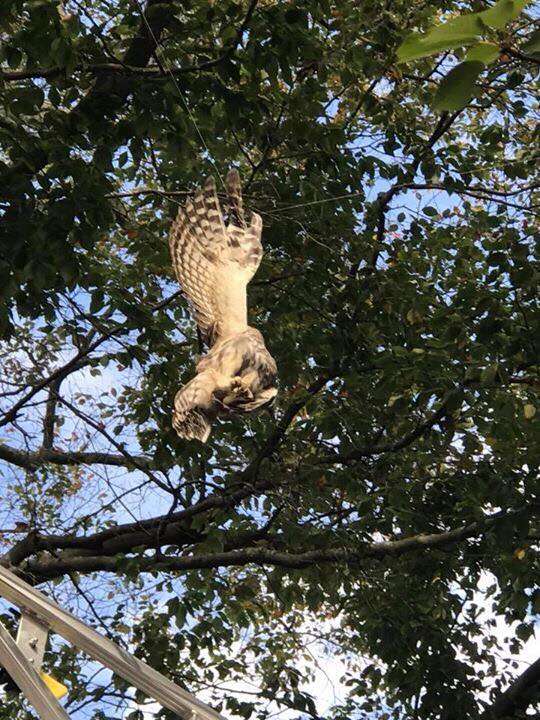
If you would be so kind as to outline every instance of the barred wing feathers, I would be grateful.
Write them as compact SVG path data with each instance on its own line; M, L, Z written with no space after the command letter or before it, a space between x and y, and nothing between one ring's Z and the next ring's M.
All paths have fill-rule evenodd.
M247 326L246 286L257 270L262 257L261 233L262 223L260 216L254 213L249 227L245 224L239 175L235 170L227 175L226 185L229 222L225 225L213 177L208 178L202 188L180 209L171 229L169 241L173 265L182 289L190 304L204 341L210 346L233 326L238 331Z
M197 375L177 392L174 400L173 411L173 427L180 436L189 439L195 438L205 443L210 434L212 422L216 415L214 408L213 393L215 382L212 372L202 372Z

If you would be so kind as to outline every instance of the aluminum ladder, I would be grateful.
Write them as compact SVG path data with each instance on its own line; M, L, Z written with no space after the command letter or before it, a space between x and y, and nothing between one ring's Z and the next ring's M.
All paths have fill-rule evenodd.
M166 708L174 712L183 720L226 720L223 716L134 656L89 627L6 568L0 566L0 595L12 604L18 606L22 613L16 641L0 622L0 663L11 677L42 720L69 720L69 716L58 700L60 684L40 672L49 630L59 634L73 645L152 698Z

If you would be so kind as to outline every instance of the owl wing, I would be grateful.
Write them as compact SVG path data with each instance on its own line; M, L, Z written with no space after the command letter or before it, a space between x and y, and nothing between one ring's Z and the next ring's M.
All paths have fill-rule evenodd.
M246 294L247 284L256 272L262 257L262 247L261 243L262 221L259 215L253 212L250 225L245 225L239 173L233 170L228 173L226 181L228 221L227 225L216 192L215 180L211 176L179 212L171 228L169 243L174 270L184 293L189 302L204 341L210 346L214 344L222 328L227 327L233 315L237 319L243 315L247 327Z
M175 395L173 409L173 426L179 436L186 439L195 438L205 443L210 434L212 422L216 415L214 408L213 394L215 387L215 377L211 371L198 373L192 380L182 387Z

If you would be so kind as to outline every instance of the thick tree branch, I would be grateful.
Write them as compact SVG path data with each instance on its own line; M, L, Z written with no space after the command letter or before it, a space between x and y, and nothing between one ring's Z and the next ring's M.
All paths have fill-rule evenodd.
M519 677L515 679L508 689L501 693L489 707L482 713L481 720L495 720L514 717L518 711L522 711L529 707L532 703L540 700L540 657L535 662L530 665Z
M59 465L93 465L98 464L136 469L136 468L155 469L154 461L149 457L140 455L130 456L133 461L129 460L123 455L118 455L102 452L61 451L46 447L34 452L29 452L16 449L0 443L0 458L9 463L28 470L34 470L48 463Z
M502 512L452 530L439 533L423 534L381 542L368 542L356 544L354 548L337 547L289 553L259 546L214 553L195 554L186 556L161 556L159 560L153 557L141 556L136 561L139 572L162 571L182 572L191 570L260 564L291 569L300 569L327 563L336 564L357 565L367 561L399 556L416 551L426 551L446 546L474 537L480 537L498 520L523 513L530 508L523 508L516 511ZM73 571L84 573L101 571L118 572L120 568L116 557L102 556L77 556L71 553L60 555L53 559L32 559L20 567L20 571L33 577L37 582L58 577ZM14 563L9 554L2 559L3 564Z
M56 411L58 399L58 394L62 380L61 376L51 383L46 406L46 410L43 422L43 436L42 447L46 449L50 449L53 447L54 437L54 433L56 418Z
M233 507L246 498L266 491L276 483L271 476L257 479L261 464L278 448L295 416L308 401L334 377L335 372L318 379L307 388L305 396L291 404L259 453L244 471L235 476L233 486L221 492L216 492L179 511L110 528L94 535L85 537L69 536L41 536L33 532L8 552L6 562L17 564L37 551L67 549L96 553L113 552L125 552L142 545L149 547L166 544L182 544L192 542L200 536L193 534L190 525L191 519L202 514ZM39 453L25 453L0 445L0 456L14 464L29 469L34 467L32 462L45 457L57 459L59 463L66 459L72 460L79 459L83 461L90 458L107 460L107 464L127 465L124 455L117 456L101 453L69 453L69 458L62 457L65 453L43 450ZM138 456L138 468L150 459Z
M201 539L200 532L194 533L191 528L191 519L206 513L210 520L214 511L225 510L235 506L246 498L265 491L276 483L271 477L252 482L254 468L250 466L235 479L242 481L241 485L227 491L213 493L190 506L176 512L115 526L89 536L67 536L41 535L33 531L10 550L5 557L5 561L15 565L36 552L47 551L65 550L96 554L114 554L131 551L135 547L154 547L165 544L186 545Z
M158 43L164 30L174 13L174 2L170 0L147 0L146 9L148 15L141 19L138 29L124 55L120 66L124 67L143 69L154 55ZM114 117L128 99L131 89L131 83L129 77L100 73L90 91L72 112L73 117L81 114L93 116L96 112L96 108L106 110L107 117ZM104 119L100 116L101 125Z

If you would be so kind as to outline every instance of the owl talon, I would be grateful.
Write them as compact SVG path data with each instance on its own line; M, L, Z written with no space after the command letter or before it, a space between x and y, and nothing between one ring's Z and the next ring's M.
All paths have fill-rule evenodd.
M252 400L254 396L251 390L244 379L240 377L236 377L231 380L229 392L221 401L224 406L229 407L233 407L241 401L248 401Z
M240 377L234 377L231 383L231 388L233 397L241 397L245 399L252 400L254 396L251 390L244 379Z

